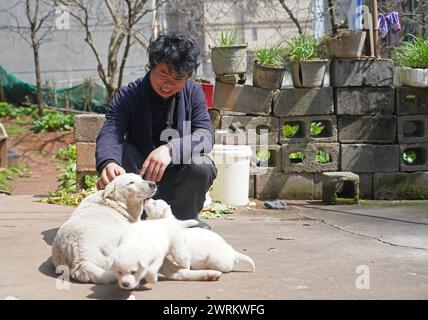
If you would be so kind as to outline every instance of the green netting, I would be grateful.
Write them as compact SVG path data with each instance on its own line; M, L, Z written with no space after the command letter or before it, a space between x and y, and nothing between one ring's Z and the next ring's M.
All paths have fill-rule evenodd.
M105 112L107 92L104 86L98 85L93 79L87 79L84 83L68 88L57 88L46 86L42 87L42 99L46 104L54 107L67 108L77 110L100 112ZM36 85L24 82L19 79L12 73L7 71L7 70L4 66L0 65L0 83L5 100L14 103L18 103L24 100L26 96L33 96L36 90Z
M36 89L35 85L24 82L20 80L12 73L8 72L4 66L0 65L0 83L3 91L3 95L6 100L13 103L17 103L23 100L25 96L31 95L35 93Z

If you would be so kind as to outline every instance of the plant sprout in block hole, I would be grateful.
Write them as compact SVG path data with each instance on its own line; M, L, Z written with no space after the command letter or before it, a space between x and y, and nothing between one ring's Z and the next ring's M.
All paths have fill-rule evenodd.
M317 152L316 159L317 162L323 164L328 163L332 161L330 153L329 153L325 151L321 150Z
M403 154L403 159L406 163L410 165L415 164L415 162L417 158L417 153L413 150L406 150Z
M300 124L297 122L287 122L283 127L283 133L286 138L291 138L296 136L299 131L300 127Z
M301 152L294 152L289 155L289 159L291 163L302 163L305 157L303 153Z
M310 125L310 132L311 136L320 136L323 132L325 129L325 123L318 121L319 122L312 121Z
M271 154L269 150L267 149L262 149L257 151L256 152L256 166L258 167L262 166L262 167L267 165L268 166L272 165L271 164Z

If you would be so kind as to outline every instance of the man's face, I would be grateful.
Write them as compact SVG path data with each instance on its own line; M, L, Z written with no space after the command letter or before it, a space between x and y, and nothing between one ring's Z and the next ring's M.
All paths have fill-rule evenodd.
M150 73L150 79L152 87L158 95L164 98L168 98L174 95L181 90L184 86L189 76L184 77L179 75L169 68L165 62L161 62L152 69Z

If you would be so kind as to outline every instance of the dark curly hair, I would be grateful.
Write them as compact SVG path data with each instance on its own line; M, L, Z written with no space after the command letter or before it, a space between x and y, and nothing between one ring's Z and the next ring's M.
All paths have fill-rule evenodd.
M147 50L149 58L148 70L152 70L158 63L165 62L171 70L177 73L180 77L191 76L195 73L199 64L198 60L199 54L199 49L194 39L187 37L184 34L177 32L160 35L157 39L151 41Z

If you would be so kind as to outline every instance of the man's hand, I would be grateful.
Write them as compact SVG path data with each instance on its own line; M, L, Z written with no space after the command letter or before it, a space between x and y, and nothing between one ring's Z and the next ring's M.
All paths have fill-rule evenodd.
M125 173L125 171L122 167L115 163L108 163L103 169L101 173L101 175L97 183L97 189L100 190L104 189L108 183L110 183L115 177Z
M160 181L162 177L167 166L171 163L172 159L171 150L169 145L162 145L156 149L151 152L145 161L140 171L141 176L147 175L145 179L151 181L156 182Z

